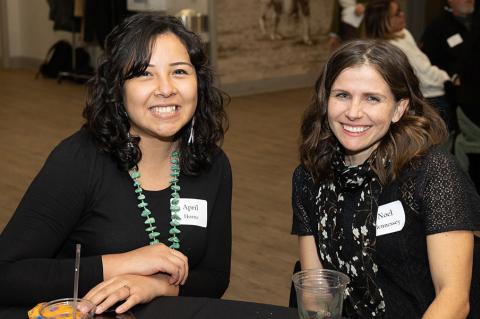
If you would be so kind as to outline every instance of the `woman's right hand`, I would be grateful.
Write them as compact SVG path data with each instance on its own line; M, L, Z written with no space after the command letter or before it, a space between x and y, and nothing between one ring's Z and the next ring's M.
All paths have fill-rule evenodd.
M364 14L365 10L365 6L362 4L356 4L355 9L354 11L355 15L360 16Z
M156 297L163 296L176 296L179 292L178 286L175 286L168 283L168 275L158 274L150 276L130 275L122 275L113 277L100 283L89 291L84 297L96 305L96 314L100 314L109 309L115 304L122 303L114 309L116 313L123 313L127 311L132 307L138 304L143 304L149 302Z
M169 283L173 285L184 284L188 276L188 258L180 252L170 248L163 244L156 244L139 248L125 253L104 255L102 257L104 280L107 280L113 277L121 275L129 274L149 276L159 273L164 273L170 275Z

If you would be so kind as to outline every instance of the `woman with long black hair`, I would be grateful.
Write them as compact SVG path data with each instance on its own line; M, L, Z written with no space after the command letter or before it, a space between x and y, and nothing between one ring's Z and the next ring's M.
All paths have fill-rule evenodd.
M96 74L88 84L87 103L84 113L86 121L82 129L59 144L53 151L28 190L0 238L0 304L4 306L29 305L69 296L74 272L75 244L82 244L79 293L96 304L97 313L101 313L119 301L115 311L122 314L137 303L145 303L158 296L179 295L221 297L229 284L231 245L231 173L229 161L218 145L223 139L226 123L223 94L213 85L214 77L199 37L185 28L178 19L154 14L138 14L127 19L115 28L106 39L104 55Z

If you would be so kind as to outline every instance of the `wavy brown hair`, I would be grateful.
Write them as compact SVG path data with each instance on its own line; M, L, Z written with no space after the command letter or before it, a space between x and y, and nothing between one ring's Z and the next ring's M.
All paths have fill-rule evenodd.
M327 115L328 101L333 83L342 71L348 68L367 64L377 70L389 87L396 101L408 100L408 107L398 122L392 123L388 131L368 160L372 168L378 176L382 184L385 185L397 178L402 170L411 162L425 153L433 146L445 142L447 138L447 130L444 122L438 114L425 100L419 89L419 82L404 53L399 49L385 41L379 40L357 40L345 44L332 54L324 66L322 72L315 85L315 94L310 105L305 111L301 127L300 161L312 175L317 184L322 180L334 178L331 163L332 154L339 143L329 127ZM389 159L391 165L385 165L383 159Z
M210 66L204 45L199 36L185 28L179 19L154 13L141 13L130 17L114 28L105 40L105 50L95 76L88 82L87 101L83 114L86 120L84 128L92 134L99 149L112 157L121 169L127 170L137 165L142 156L139 146L140 137L132 136L130 141L129 135L130 124L124 105L124 84L128 80L142 75L148 67L156 37L162 34L171 33L178 37L185 46L196 73L198 85L197 89L198 101L194 115L195 121L195 137L192 144L188 144L191 122L184 126L173 138L179 143L181 171L188 175L195 175L210 165L218 146L222 141L229 122L223 105L230 99L214 85L215 79L214 73ZM132 142L134 147L129 147L129 142Z

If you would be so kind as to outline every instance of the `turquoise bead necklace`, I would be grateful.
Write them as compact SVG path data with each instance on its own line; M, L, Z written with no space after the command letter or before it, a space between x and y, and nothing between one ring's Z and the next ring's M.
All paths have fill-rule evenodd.
M179 213L180 209L179 202L180 194L179 196L180 187L178 184L180 172L179 153L178 151L173 151L171 155L170 162L171 163L170 184L171 193L170 206L171 219L170 224L171 227L169 231L170 236L168 240L170 243L170 248L175 249L180 249L180 240L177 236L181 231L177 228L180 224L180 218ZM151 211L146 207L149 207L139 181L140 175L137 169L133 168L129 173L134 183L133 184L139 202L138 207L141 211L141 216L145 218L144 224L146 225L145 230L150 240L151 245L160 243L157 238L161 234L156 230L155 219L151 214Z

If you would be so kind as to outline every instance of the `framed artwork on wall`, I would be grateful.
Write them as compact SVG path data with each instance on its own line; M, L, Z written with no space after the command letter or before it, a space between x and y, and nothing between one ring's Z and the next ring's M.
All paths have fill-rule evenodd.
M248 93L309 85L318 74L329 53L327 41L333 7L333 0L244 0L240 1L224 0L215 0L216 65L221 81L221 86L234 93Z

